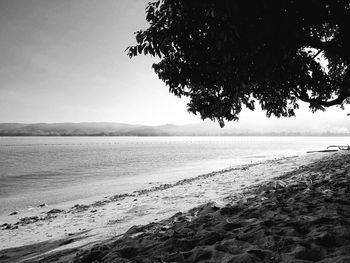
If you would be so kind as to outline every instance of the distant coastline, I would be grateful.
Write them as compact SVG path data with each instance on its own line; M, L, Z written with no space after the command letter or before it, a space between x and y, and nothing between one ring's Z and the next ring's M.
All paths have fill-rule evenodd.
M266 136L277 137L345 137L350 136L350 134L346 133L342 134L330 133L312 133L308 134L300 133L267 133L257 134L253 133L245 134L131 134L133 133L127 134L4 134L0 133L0 137L155 137L159 136L160 137L164 136L175 137L185 137L189 136L208 137L231 137L229 136L245 137L243 136L250 137Z
M323 136L321 137L332 136L336 137L343 136L349 136L350 132L340 132L324 131L320 132L296 131L260 131L236 128L229 127L229 128L220 129L216 124L208 123L181 125L176 125L170 124L155 126L138 125L119 123L96 123L84 122L82 123L37 123L33 124L13 123L0 123L0 136Z

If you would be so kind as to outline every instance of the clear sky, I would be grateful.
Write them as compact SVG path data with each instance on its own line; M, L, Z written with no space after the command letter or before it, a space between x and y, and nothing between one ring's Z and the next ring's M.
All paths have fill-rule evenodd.
M148 26L145 20L145 8L148 0L0 0L0 122L22 122L26 123L41 122L118 122L154 125L169 123L181 124L201 122L200 117L188 113L186 109L186 101L169 93L167 87L157 77L151 67L153 59L145 56L129 59L124 51L126 47L135 43L133 32ZM340 123L350 121L345 112L335 108L324 114L312 115L305 106L295 119L285 120L272 119L267 122L262 112L251 113L246 112L241 115L241 126L255 126L259 123L266 125L289 125L317 123L325 123L336 120Z

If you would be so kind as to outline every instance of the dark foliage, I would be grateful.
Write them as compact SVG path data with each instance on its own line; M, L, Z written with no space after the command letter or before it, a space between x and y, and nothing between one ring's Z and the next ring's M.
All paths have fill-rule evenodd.
M243 105L253 111L256 99L268 116L286 117L294 116L294 112L298 107L298 100L308 102L313 111L322 110L326 107L347 103L350 95L350 75L348 67L350 58L350 0L222 0L218 1L210 0L161 0L147 4L146 19L150 24L148 29L136 32L137 45L126 48L130 57L142 54L160 57L160 62L152 65L158 75L169 87L169 91L179 97L184 96L191 98L187 109L194 114L199 113L203 119L208 118L219 121L222 127L225 120L237 120Z

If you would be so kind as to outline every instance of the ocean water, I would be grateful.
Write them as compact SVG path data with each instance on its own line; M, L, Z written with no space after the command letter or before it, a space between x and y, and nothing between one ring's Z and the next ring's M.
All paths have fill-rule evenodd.
M51 205L113 194L120 194L148 187L153 184L171 182L234 166L262 161L270 159L303 154L307 151L314 150L322 150L333 144L345 145L350 141L348 137L0 137L0 215L15 210L25 210L43 203L47 203Z

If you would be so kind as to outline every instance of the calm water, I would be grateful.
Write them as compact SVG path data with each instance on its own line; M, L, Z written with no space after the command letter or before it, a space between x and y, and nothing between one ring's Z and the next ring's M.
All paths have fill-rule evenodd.
M329 144L348 144L349 138L343 137L0 137L0 214L17 209L25 209L30 206L36 206L41 203L56 204L69 201L110 194L118 194L142 188L147 187L153 182L169 182L232 166L265 160L277 157L287 156L305 153L305 151L325 149Z

